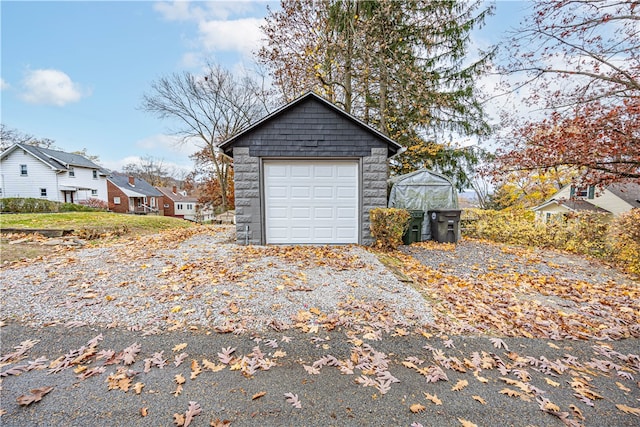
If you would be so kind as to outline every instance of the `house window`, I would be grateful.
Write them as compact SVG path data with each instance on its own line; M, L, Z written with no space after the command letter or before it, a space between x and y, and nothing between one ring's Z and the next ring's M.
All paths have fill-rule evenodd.
M75 177L75 171L73 167L69 167L69 177Z
M21 176L27 176L28 174L27 169L27 165L25 164L21 164L20 167L20 172Z
M187 210L191 210L193 209L193 205L191 204L187 204Z
M155 208L156 204L156 198L154 197L153 196L150 200L150 206L154 208Z
M91 195L93 196L97 196L98 194L98 190L94 189L91 190Z
M181 210L183 209L183 205L181 204L177 204L176 206L177 210Z
M46 197L47 195L47 189L45 188L40 188L40 196L42 197Z
M115 205L119 205L121 202L120 197L115 197L113 198L113 202Z
M164 204L164 208L169 208L169 204Z
M588 199L594 199L595 193L595 187L593 186L589 186L585 187L571 187L571 198Z
M92 171L93 177L93 179L97 179L98 177L98 172L95 170Z

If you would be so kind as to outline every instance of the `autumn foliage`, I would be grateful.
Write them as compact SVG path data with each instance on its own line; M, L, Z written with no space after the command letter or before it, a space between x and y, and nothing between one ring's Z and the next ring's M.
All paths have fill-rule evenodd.
M632 274L640 274L640 233L637 226L640 221L640 209L634 209L613 219L606 214L588 212L569 215L565 218L544 223L536 220L533 212L526 210L504 210L500 211L472 209L464 212L462 220L465 236L491 240L504 243L554 248L610 260Z
M402 237L407 228L410 215L408 211L403 209L389 208L378 208L370 210L371 232L375 240L374 246L384 250L390 250L395 249L402 244Z

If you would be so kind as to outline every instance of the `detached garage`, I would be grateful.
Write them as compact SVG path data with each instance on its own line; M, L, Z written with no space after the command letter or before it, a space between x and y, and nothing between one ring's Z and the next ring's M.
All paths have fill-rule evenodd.
M369 211L376 207L385 207L387 202L387 159L401 151L401 146L374 129L315 94L308 93L281 108L224 143L220 149L234 159L234 169L237 239L239 244L372 244L369 226Z

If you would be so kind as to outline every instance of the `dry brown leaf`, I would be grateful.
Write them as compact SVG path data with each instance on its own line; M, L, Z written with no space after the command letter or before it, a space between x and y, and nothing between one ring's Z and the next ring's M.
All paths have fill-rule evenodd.
M480 403L484 405L488 404L487 403L482 397L477 395L473 395L472 398Z
M202 411L201 407L198 403L194 401L190 401L188 407L188 408L185 414L185 418L184 427L188 427L195 416L199 415Z
M621 411L625 413L630 414L637 416L640 416L640 408L631 407L623 404L616 404L616 407Z
M521 393L518 393L520 392L507 388L505 388L501 390L500 389L499 393L508 395L510 397L521 397Z
M237 314L239 311L239 309L236 303L235 302L231 302L229 305L229 309L233 314Z
M621 383L619 382L614 383L617 385L619 389L625 392L629 392L632 390L630 389Z
M442 401L434 394L432 395L428 393L424 393L425 398L430 401L436 405L442 405Z
M178 427L183 427L185 424L185 418L183 414L174 413L173 418L174 416L174 424Z
M473 374L476 379L482 383L486 383L485 384L489 382L489 379L488 379L484 377L480 376L478 371L474 371L474 373Z
M417 403L414 404L409 407L411 408L409 408L412 413L418 413L423 411L427 408L424 405Z
M560 349L560 347L551 342L547 342L547 345L552 348L555 349Z
M467 387L469 383L468 382L467 380L459 380L452 388L451 390L454 391L460 391Z
M477 424L476 424L472 422L461 418L457 418L460 423L461 423L463 427L478 427Z
M210 421L210 427L227 427L231 426L231 421L229 420L220 420L218 417L218 419Z
M257 393L252 396L252 400L255 400L260 398L266 395L266 391L262 391Z
M53 387L39 387L41 388L32 389L29 394L23 395L17 397L17 403L21 406L27 406L32 403L40 401L46 394L53 390Z
M191 363L191 372L190 379L192 380L196 379L196 378L202 371L197 361L198 360L193 359Z
M576 418L580 419L581 420L585 420L585 418L583 415L581 410L576 406L572 404L568 406L573 412Z
M179 385L184 384L186 380L181 374L176 374L174 378L175 382Z
M188 345L187 343L180 343L182 344L177 344L177 345L173 347L172 351L175 352L179 352L185 349Z
M202 362L204 368L209 370L213 372L218 372L225 369L227 365L222 364L218 365L206 359L203 359Z
M544 378L547 384L552 386L555 387L559 387L560 385L560 383L554 381L548 378Z
M140 414L142 417L146 417L148 414L148 409L147 407L144 407L140 408Z
M136 394L140 394L142 390L143 387L145 386L144 383L138 382L133 386L133 390L134 390Z
M553 412L560 412L560 407L555 404L549 401L550 402L545 402L543 406L542 407L543 410L545 410Z

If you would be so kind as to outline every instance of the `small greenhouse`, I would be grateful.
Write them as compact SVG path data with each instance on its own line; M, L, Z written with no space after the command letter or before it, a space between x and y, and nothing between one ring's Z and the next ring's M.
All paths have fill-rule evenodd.
M440 174L427 169L421 169L414 172L394 177L389 180L391 187L388 203L388 207L399 208L410 210L422 210L426 214L429 210L446 209L458 209L458 199L455 188L448 178ZM430 222L428 218L424 219L422 229L422 241L431 240L432 236Z

